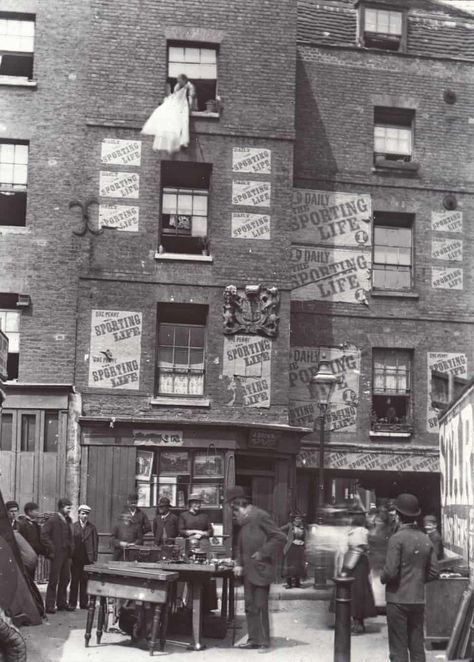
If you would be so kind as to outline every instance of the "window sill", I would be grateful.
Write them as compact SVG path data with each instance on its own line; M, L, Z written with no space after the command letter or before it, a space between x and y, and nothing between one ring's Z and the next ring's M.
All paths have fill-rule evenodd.
M390 298L400 298L419 299L419 295L417 292L411 291L384 290L371 290L370 294L372 297L376 297L383 298L383 297Z
M412 436L412 432L393 432L385 431L387 432L381 431L369 431L369 436L372 438L388 437L391 438L402 438L407 439Z
M201 398L165 396L156 396L150 399L150 404L153 405L176 406L193 407L210 407L210 400L207 398Z
M0 75L0 85L11 86L24 87L37 88L37 81L28 79L20 76L6 76Z
M213 263L213 257L209 255L188 254L174 253L163 253L155 252L155 260L182 261Z
M418 175L420 164L415 161L397 161L383 158L376 161L376 162L372 168L372 172L380 174L393 174L406 177L413 177Z
M191 111L191 117L207 119L219 119L220 117L220 113L218 112L204 111Z

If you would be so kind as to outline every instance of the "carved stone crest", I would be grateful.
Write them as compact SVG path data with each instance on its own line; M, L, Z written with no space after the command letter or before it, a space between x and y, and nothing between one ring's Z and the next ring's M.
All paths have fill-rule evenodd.
M275 338L278 334L280 297L277 287L268 288L260 285L249 285L239 291L235 285L228 285L224 291L224 304L223 308L224 324L224 334L229 335L238 333L257 334Z

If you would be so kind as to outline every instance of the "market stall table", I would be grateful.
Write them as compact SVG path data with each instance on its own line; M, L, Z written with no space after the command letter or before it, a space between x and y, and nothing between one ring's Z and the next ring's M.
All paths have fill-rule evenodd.
M84 569L88 576L87 592L90 595L85 635L85 647L89 646L94 619L97 596L100 600L97 627L97 644L100 644L103 632L105 619L107 598L118 598L140 602L153 603L154 609L150 644L150 655L153 655L159 630L160 630L160 651L164 650L166 634L167 614L172 587L178 578L178 573L156 567L141 567L137 564L127 563L100 563L86 566Z

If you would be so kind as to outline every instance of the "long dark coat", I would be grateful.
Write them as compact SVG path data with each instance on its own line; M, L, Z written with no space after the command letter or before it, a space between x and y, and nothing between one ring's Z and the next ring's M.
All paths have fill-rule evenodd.
M267 586L273 581L275 569L274 555L283 549L287 538L271 518L269 514L252 505L240 529L238 543L238 562L243 568L243 574L249 582L257 586ZM255 552L259 552L263 559L257 560L251 557Z
M53 554L64 551L67 556L71 557L73 552L73 545L72 524L69 517L65 522L58 513L53 513L46 521L42 527L41 536L42 543L49 549L54 550Z
M95 563L98 557L98 533L95 525L88 521L83 529L79 522L75 522L73 526L74 549L73 556L73 562L80 565L85 565Z
M153 533L156 545L161 545L163 542L163 533L166 528L166 533L167 539L174 539L179 536L178 523L178 518L175 514L170 512L165 519L161 519L161 515L157 515L153 521Z

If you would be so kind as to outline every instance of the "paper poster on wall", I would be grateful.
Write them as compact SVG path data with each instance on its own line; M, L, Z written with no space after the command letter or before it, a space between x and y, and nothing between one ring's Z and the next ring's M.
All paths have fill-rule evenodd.
M109 139L103 139L101 145L101 163L109 165L117 165L140 166L141 162L141 141L133 140Z
M271 152L269 149L248 147L234 147L232 153L232 171L234 172L266 174L271 174Z
M89 387L100 388L134 390L139 389L141 357L142 313L111 310L92 310L89 364Z
M271 198L271 186L270 182L261 181L237 180L232 182L232 204L237 205L253 207L269 207Z
M434 453L426 454L410 452L399 453L391 452L369 452L365 451L359 452L332 451L328 450L325 454L324 463L326 468L359 471L419 472L426 473L439 472L440 466L438 455ZM297 456L296 463L297 467L310 468L319 468L319 451L314 449L302 449Z
M337 249L309 246L296 246L291 249L292 286L291 299L300 301L311 300L368 304L366 294L370 290L371 284L370 272L371 266L371 251L367 249L354 250L350 249Z
M432 287L436 289L463 290L463 269L459 268L444 268L432 267Z
M137 199L139 196L139 177L138 173L107 171L100 171L99 195L103 197Z
M262 408L270 407L271 383L271 365L272 343L270 339L252 335L234 335L224 337L223 371L222 376L228 397L226 404L230 406L238 406Z
M463 229L463 215L462 211L447 211L435 212L431 212L432 230L436 232L444 232L461 233Z
M293 196L291 226L292 234L292 239L296 244L298 241L327 246L371 247L371 235L372 213L371 196L367 194L322 191L305 189L293 189Z
M463 241L461 240L449 238L440 238L432 237L432 256L434 259L450 261L461 261L463 256Z
M350 345L345 349L330 347L290 347L289 384L289 420L291 425L298 426L312 427L315 419L319 414L317 403L311 396L308 387L309 381L318 369L320 355L324 354L333 373L337 376L338 380L331 399L330 409L327 414L327 423L328 429L344 432L352 432L356 430L357 414L357 405L359 397L360 351L355 345Z
M251 213L245 212L232 212L232 238L259 239L266 240L270 240L270 216L266 214Z
M428 352L427 357L427 382L428 386L427 403L427 432L437 434L439 430L438 421L438 412L431 407L431 371L455 375L463 378L467 378L467 359L466 355L462 353Z
M126 205L107 205L101 204L99 207L99 228L106 227L115 228L120 231L133 232L138 232L139 228L139 207Z

